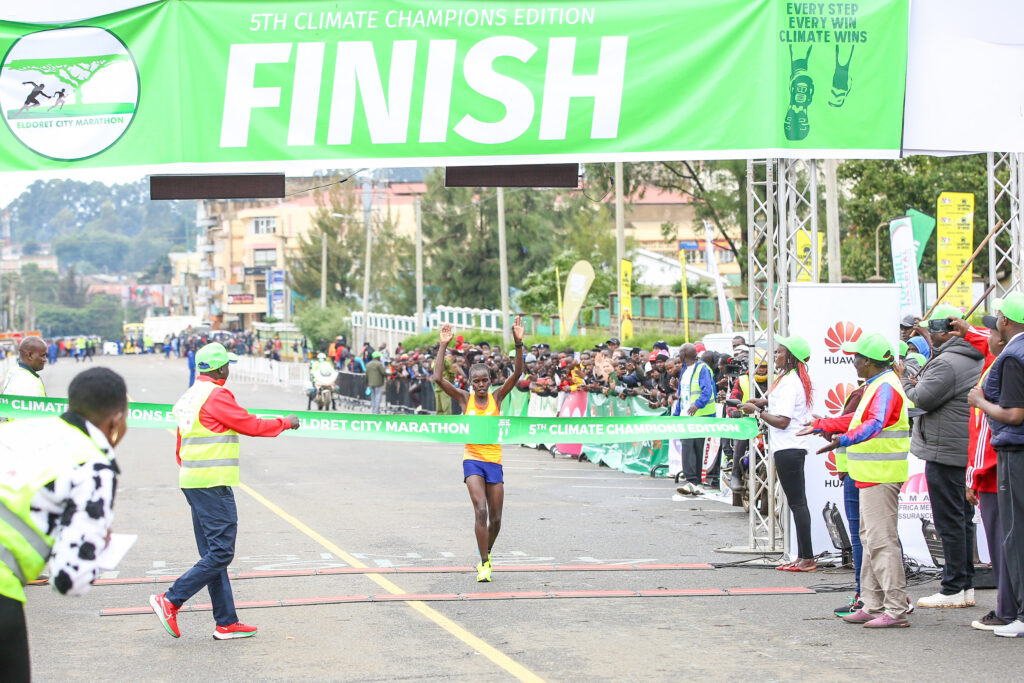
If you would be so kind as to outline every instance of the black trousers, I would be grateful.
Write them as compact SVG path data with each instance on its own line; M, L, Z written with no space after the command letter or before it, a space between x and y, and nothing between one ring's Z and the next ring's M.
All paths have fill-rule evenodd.
M30 665L27 630L22 602L0 595L0 679L6 683L21 683L30 681Z
M806 449L784 449L774 452L775 468L793 517L797 537L798 559L812 559L814 555L812 548L811 519L805 493L804 465Z
M973 522L974 509L966 499L966 468L927 461L924 466L934 524L942 542L945 563L942 574L941 594L952 595L964 590L973 588L975 536L975 526Z
M1011 450L997 449L997 460L998 504L1003 533L1003 559L1006 565L1013 592L1017 602L1017 620L1024 621L1024 450Z
M703 461L703 456L705 445L705 438L690 438L681 440L682 448L682 462L683 474L687 481L695 485L701 485L701 472ZM712 474L709 471L709 480Z

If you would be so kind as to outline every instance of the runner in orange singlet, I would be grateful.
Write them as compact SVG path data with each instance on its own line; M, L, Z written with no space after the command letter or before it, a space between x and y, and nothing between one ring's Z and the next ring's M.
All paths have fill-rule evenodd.
M464 477L475 512L475 533L481 560L477 568L477 582L491 582L491 550L500 529L503 503L503 478L501 445L496 444L465 444L463 467ZM512 375L495 391L490 393L491 380L490 371L485 364L474 364L468 372L472 394L458 388L442 377L443 362L435 362L433 382L462 406L463 415L499 416L501 403L520 378L524 367L523 337L524 331L521 318L517 316L514 321L512 331L515 344L515 363ZM443 359L448 344L454 336L451 324L443 324L440 330L440 344L435 358Z

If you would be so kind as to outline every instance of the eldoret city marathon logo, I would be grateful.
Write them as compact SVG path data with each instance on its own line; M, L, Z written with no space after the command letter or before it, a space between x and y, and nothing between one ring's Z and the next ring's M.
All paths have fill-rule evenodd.
M98 154L113 145L125 132L134 118L139 102L139 77L136 63L125 45L108 30L92 27L76 27L41 31L21 37L11 47L0 66L0 111L5 122L17 139L38 154L58 160L78 160Z

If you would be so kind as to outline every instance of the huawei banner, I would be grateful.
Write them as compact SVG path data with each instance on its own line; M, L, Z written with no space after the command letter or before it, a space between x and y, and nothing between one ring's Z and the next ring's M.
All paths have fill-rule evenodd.
M840 415L847 397L857 387L858 379L852 363L854 357L840 351L844 342L857 340L862 334L881 333L898 343L901 288L895 285L851 284L842 285L790 283L790 303L789 318L790 332L804 337L812 348L808 368L814 389L813 414L831 417ZM845 516L843 485L835 467L835 454L814 455L826 442L821 437L806 437L805 487L811 516L814 553L835 549L824 523L822 512L827 502L833 502ZM908 494L906 485L900 495L900 532L906 554L923 563L932 564L921 531L917 495ZM921 470L920 463L912 458L911 473ZM918 480L911 476L911 486ZM790 536L795 539L795 529ZM823 309L822 302L829 302Z
M437 165L776 157L895 158L899 156L908 48L909 0L809 3L774 0L600 0L587 4L551 1L383 0L367 3L206 0L167 0L73 24L43 26L0 22L0 148L0 171L171 165L179 172L279 170L318 163L333 166Z

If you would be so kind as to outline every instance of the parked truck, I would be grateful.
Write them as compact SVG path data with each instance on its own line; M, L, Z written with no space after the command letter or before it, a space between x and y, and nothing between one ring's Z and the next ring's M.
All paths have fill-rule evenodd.
M179 336L191 328L195 329L203 325L201 318L197 316L151 316L144 319L143 332L144 336L152 340L154 347L154 351L161 351L165 340L172 335Z

